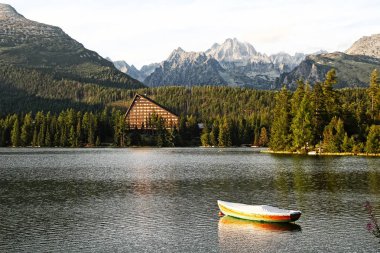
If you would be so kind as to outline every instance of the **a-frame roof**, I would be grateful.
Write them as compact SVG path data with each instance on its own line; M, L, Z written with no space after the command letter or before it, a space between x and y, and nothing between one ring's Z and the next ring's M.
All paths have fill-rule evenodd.
M174 113L170 110L156 102L146 96L140 94L136 94L134 97L133 101L132 102L125 115L125 119L127 117L131 110L134 104L134 103L138 97L141 97L145 99L159 107L165 110L171 114L172 114L177 117L178 117L178 115Z

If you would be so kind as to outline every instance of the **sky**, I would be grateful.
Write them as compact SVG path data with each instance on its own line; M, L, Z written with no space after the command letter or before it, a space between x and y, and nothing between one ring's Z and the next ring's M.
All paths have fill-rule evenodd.
M236 0L99 0L3 0L8 4L12 5L19 13L32 20L61 27L66 33L89 49L97 52L104 57L109 57L113 60L123 60L140 68L142 65L164 61L174 49L181 47L187 51L205 51L215 43L221 44L228 38L237 38L238 40L251 43L258 52L269 54L284 52L294 54L295 52L312 53L322 49L330 52L347 50L356 40L364 36L380 33L380 0Z

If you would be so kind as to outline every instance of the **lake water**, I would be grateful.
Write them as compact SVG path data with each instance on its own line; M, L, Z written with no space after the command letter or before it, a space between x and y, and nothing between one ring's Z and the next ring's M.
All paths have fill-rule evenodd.
M0 149L0 252L380 252L380 241L365 229L369 218L363 207L365 200L370 200L380 216L380 159L360 157L320 157L288 156L261 154L250 148L220 149L187 148L163 149L138 148L134 149ZM218 217L217 199L254 204L267 204L289 209L299 209L304 213L295 224L285 226Z

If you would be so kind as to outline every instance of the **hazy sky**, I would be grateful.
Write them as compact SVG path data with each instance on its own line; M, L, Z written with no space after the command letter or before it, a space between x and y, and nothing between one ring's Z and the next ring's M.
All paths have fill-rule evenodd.
M380 0L374 0L228 0L123 0L31 0L4 0L28 19L61 27L68 34L89 49L96 51L104 57L108 56L114 60L125 60L130 64L140 67L145 64L160 62L168 57L172 50L179 46L188 51L205 51L215 42L221 43L227 38L236 38L250 43L260 52L268 54L284 51L292 54L296 52L310 53L323 49L329 51L344 51L355 41L365 35L380 33Z

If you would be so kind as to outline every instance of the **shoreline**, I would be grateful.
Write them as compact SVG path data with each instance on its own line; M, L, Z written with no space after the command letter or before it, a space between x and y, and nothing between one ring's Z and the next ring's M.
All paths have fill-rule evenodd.
M328 152L324 153L305 153L286 151L277 151L267 150L263 150L259 152L261 153L272 154L292 155L296 155L315 156L356 156L375 157L380 157L380 153L375 154L371 153L356 153L350 152L332 153Z

